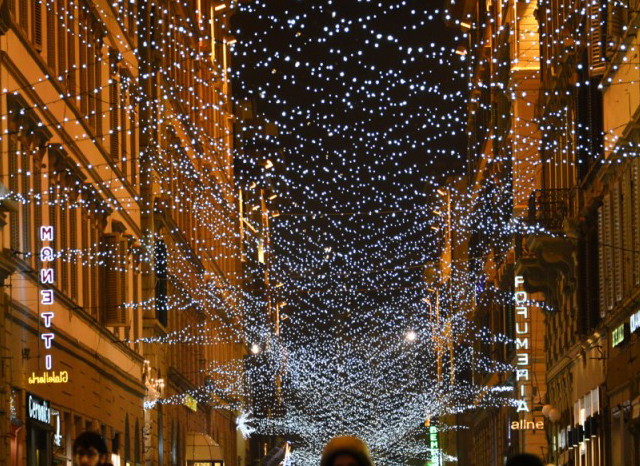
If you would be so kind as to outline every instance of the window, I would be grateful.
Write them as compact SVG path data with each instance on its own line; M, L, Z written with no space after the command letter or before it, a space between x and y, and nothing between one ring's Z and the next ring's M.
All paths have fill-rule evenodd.
M156 283L155 292L157 318L162 325L167 326L168 320L168 295L167 297L168 287L167 260L167 250L164 242L161 240L155 244L155 265Z

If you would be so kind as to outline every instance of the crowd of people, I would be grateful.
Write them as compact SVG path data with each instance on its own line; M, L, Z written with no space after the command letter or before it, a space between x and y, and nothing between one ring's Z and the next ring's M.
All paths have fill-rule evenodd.
M320 466L374 466L373 460L366 444L358 438L350 436L339 436L332 439L325 447L322 454ZM72 450L73 450L74 466L110 466L107 444L101 435L95 432L84 432L75 439ZM543 466L542 461L536 456L529 454L518 454L507 461L506 466Z

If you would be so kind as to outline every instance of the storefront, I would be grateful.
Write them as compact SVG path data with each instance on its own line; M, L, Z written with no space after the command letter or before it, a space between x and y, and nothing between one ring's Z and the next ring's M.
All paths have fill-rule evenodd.
M610 431L610 452L609 465L614 466L640 466L640 344L640 311L635 311L613 327L610 334L611 341L608 376L607 383L610 409L608 419Z
M51 424L51 406L49 401L36 396L29 392L25 392L26 429L27 453L27 466L50 466L53 462L53 428Z

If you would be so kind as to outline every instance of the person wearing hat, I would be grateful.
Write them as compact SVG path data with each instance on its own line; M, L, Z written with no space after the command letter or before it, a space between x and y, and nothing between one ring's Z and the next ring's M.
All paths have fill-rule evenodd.
M324 448L321 459L321 466L373 466L373 462L370 455L369 450L365 443L356 437L348 436L340 436L332 439Z

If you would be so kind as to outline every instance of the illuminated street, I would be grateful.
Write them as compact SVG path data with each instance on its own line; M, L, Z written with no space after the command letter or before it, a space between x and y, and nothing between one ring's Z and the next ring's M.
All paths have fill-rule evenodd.
M640 0L45 0L0 0L0 466L640 466L640 133Z

